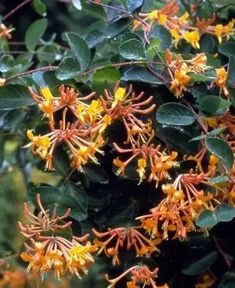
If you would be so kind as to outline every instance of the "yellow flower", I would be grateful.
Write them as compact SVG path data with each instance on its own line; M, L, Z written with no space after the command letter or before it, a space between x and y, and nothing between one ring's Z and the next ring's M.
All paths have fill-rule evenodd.
M113 102L111 107L112 109L114 108L121 102L125 99L126 93L126 89L125 89L121 87L119 87L116 91L114 95L114 102Z
M148 18L153 21L153 20L157 20L156 21L159 25L163 25L165 24L167 19L167 15L164 14L157 10L155 10L151 12L147 15L149 15Z
M39 102L39 107L41 111L45 113L45 114L48 118L52 117L55 110L53 103L53 97L49 88L47 87L41 87L40 90L41 94L45 100L40 103Z
M187 87L191 79L189 75L187 75L188 69L188 67L186 63L184 63L179 69L175 70L174 77L174 78L171 82L170 90L174 93L175 93L176 97L182 97L183 92L188 90L187 89L186 87Z
M220 93L222 93L222 92L227 96L229 93L226 87L227 77L228 79L228 73L225 69L225 68L221 67L223 68L214 69L216 70L216 74L217 78L216 78L215 82L214 82L217 87L220 88Z
M170 31L171 35L173 38L173 42L176 48L177 48L178 44L178 43L181 39L181 35L179 34L178 30L174 28L175 29L171 29Z
M182 22L182 24L186 24L189 18L189 14L190 13L186 12L179 18Z
M97 119L101 119L102 117L102 112L104 111L103 109L102 102L99 100L92 100L91 104L89 105L87 109L87 114L89 119L89 123L90 121L91 123L97 120Z
M233 20L231 20L228 24L224 26L224 34L226 35L227 41L230 37L230 34L231 36L234 32L234 28L235 20L234 18Z
M138 159L138 165L137 163L138 169L135 171L137 171L139 175L140 181L139 183L143 182L142 181L145 177L145 169L147 165L146 160L147 159L140 158L142 159Z
M217 24L215 27L215 32L214 32L217 37L219 43L223 42L222 41L222 36L224 32L224 26L221 24Z
M40 90L41 93L44 98L49 101L52 100L53 97L49 88L50 87L41 87Z
M183 33L183 37L186 41L187 43L191 44L193 48L198 49L200 48L199 41L200 40L200 36L198 32L199 31L193 31L191 32L187 31Z
M38 154L42 159L46 159L46 158L48 154L48 149L50 148L51 144L49 137L45 136L34 136L32 130L27 130L27 136L31 141L31 143L30 143L25 146L26 148L32 146L32 150L33 154Z

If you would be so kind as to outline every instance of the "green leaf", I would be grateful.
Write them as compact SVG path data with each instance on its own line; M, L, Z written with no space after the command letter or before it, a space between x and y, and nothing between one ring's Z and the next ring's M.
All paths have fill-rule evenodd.
M154 38L159 40L160 42L158 48L157 46L157 51L164 51L171 46L171 43L172 39L171 35L167 29L164 26L160 25L154 25L154 27L151 33L151 38Z
M205 143L207 148L211 153L216 155L224 164L227 168L227 169L231 169L233 165L234 160L234 156L232 151L229 145L223 140L219 138L209 137L205 140Z
M107 67L97 71L93 74L92 82L92 86L95 91L100 94L101 94L104 92L104 88L105 89L113 90L114 87L116 82L119 80L120 80L120 73L118 69L114 67Z
M216 207L215 214L217 218L218 222L228 222L232 220L235 216L235 208L231 205L224 203L223 203Z
M214 212L210 210L205 210L201 212L195 224L201 228L208 228L212 227L217 224L217 220L216 216Z
M224 113L230 106L231 104L231 102L220 97L212 95L206 95L208 96L201 97L199 100L199 109L208 117L217 116Z
M0 88L0 110L9 110L33 105L35 103L32 98L28 91L27 87L20 85L14 85L10 84L12 85L8 85L1 87Z
M64 189L59 190L58 188L48 185L44 184L37 186L30 187L28 190L28 196L30 201L36 206L35 199L36 201L36 194L39 193L41 198L42 205L47 209L53 210L57 204L57 213L60 215L64 214L67 210L67 209L71 208L72 214L71 212L71 217L79 221L85 220L87 216L87 212L88 202L87 195L81 187L75 185L70 183L66 183L63 188Z
M119 46L120 55L124 58L130 60L140 60L145 58L145 51L143 42L137 39L130 39L126 41Z
M14 65L14 58L10 55L4 55L1 57L0 64L0 72L4 72L2 73L9 71Z
M176 125L185 126L190 125L195 121L195 117L191 110L187 107L184 105L178 103L170 102L171 103L166 103L160 106L157 111L156 116L157 121L162 124L169 125Z
M228 74L228 79L227 81L229 86L233 87L234 89L235 85L235 68L234 70L235 64L235 56L231 56L229 59Z
M157 79L157 77L150 73L146 68L139 67L135 67L127 70L121 78L121 80L128 81L133 81L146 83L158 85L162 84L162 82Z
M79 0L72 0L72 3L74 7L80 11L82 8L81 1Z
M26 47L29 51L33 51L41 38L47 29L48 23L47 19L39 19L32 23L27 30L25 36L25 43Z
M142 7L144 3L144 0L127 0L127 7L128 11L132 12Z
M217 257L217 253L218 252L214 251L203 257L186 268L182 270L182 273L186 275L197 275L202 273L208 270L215 261L216 261Z
M203 73L190 73L190 78L191 83L205 82L212 81L216 79L216 75L214 70L210 70L208 71L207 71Z
M78 62L75 58L70 57L66 57L61 61L55 74L58 79L61 80L65 80L73 78L79 76L80 72L80 66Z
M64 34L69 46L71 49L74 55L78 61L80 66L80 70L83 71L87 69L90 64L91 58L90 49L89 49L87 44L86 43L77 33L72 32L68 32Z
M227 42L225 42L221 44L218 48L219 52L228 57L232 57L231 56L235 57L235 42L229 41Z
M33 0L33 2L32 2L34 7L36 11L39 15L44 16L46 12L46 5L40 0Z

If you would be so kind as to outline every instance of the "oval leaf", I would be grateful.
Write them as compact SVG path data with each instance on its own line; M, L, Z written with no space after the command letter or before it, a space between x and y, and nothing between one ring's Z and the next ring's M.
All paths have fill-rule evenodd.
M145 58L145 51L143 42L137 39L130 39L126 41L119 46L120 55L124 58L130 60L140 60Z
M218 50L220 50L218 51L228 57L233 56L235 57L235 43L231 41L227 41L229 42L225 42L220 45Z
M208 96L201 97L199 101L199 106L200 110L207 116L210 117L219 115L223 113L229 108L231 104L229 101L217 96L211 95L206 95Z
M201 228L208 228L212 227L217 224L217 219L215 213L210 210L205 210L201 212L195 224Z
M157 121L162 124L169 125L176 125L185 126L190 125L195 121L195 117L193 113L192 113L190 109L183 105L178 103L170 102L172 103L167 103L160 106L157 111L156 116Z
M223 140L219 138L213 137L208 137L205 141L206 146L207 148L211 153L216 155L224 164L227 168L227 169L231 169L233 165L234 160L234 156L232 151L229 145Z
M23 107L28 106L35 104L28 90L25 86L17 85L5 85L7 86L0 87L0 110L9 110Z
M28 30L26 31L25 40L25 44L28 50L30 51L34 50L39 41L45 32L47 28L48 23L47 19L40 19L38 20L37 20L29 26Z
M70 57L66 57L61 61L55 74L58 79L61 80L65 80L73 78L79 75L80 73L80 67L78 61L74 58Z
M135 67L127 70L121 78L121 80L127 81L131 81L142 82L146 83L159 85L163 83L160 81L152 74L145 68L139 67Z
M216 207L215 214L218 220L218 222L228 222L232 220L235 216L235 208L228 204L224 203L223 203Z
M106 89L113 90L113 88L115 84L120 78L120 73L118 69L113 67L108 67L98 71L93 74L92 85L93 89L98 93L103 93L105 88Z
M86 43L77 33L72 32L68 32L64 34L69 46L71 49L74 55L78 61L80 66L80 70L83 71L87 69L90 63L91 59L90 49L89 49L87 44Z

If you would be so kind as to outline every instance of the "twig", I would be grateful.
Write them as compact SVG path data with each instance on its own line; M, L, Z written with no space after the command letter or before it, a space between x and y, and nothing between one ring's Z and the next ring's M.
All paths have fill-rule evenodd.
M190 109L194 115L197 120L198 124L200 125L204 133L207 135L208 133L207 129L204 124L202 120L199 115L195 112L193 108L187 100L183 99L182 100Z
M36 72L43 71L53 71L58 69L58 66L48 66L44 67L41 67L34 69L24 72L20 73L6 79L7 82L16 78L28 75Z
M12 15L17 12L17 11L28 3L32 1L30 0L26 0L24 1L18 5L9 12L4 16L3 16L2 20L4 21Z
M218 251L224 259L226 264L228 268L231 268L232 264L231 266L231 263L226 254L221 247L217 239L213 236L212 235L212 239L213 239L215 244Z

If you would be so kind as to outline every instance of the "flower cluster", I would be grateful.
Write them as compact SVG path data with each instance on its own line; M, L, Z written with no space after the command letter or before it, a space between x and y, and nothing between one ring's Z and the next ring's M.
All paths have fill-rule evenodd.
M56 212L56 206L52 216L49 210L45 210L42 205L39 194L37 194L37 203L40 211L36 217L30 210L27 203L25 203L25 215L28 221L28 223L24 225L19 222L20 231L29 241L25 243L26 251L21 254L21 257L24 261L29 263L27 270L34 272L32 273L43 277L50 271L54 271L55 276L59 278L67 273L75 274L76 276L80 278L82 273L88 273L88 267L95 261L92 255L96 250L96 246L91 245L91 243L87 241L88 235L81 237L71 236L71 240L61 236L64 230L68 229L72 223L63 221L70 215L70 209L62 216L58 216Z
M142 227L150 234L152 238L164 239L168 239L169 237L178 238L182 240L186 238L188 233L196 230L195 223L198 216L203 210L208 209L213 210L220 203L216 193L215 195L205 189L198 188L204 186L209 189L215 186L209 182L210 177L214 175L215 169L218 163L218 159L212 155L210 161L207 173L201 172L200 174L196 173L192 170L188 173L179 175L172 184L162 184L162 190L166 196L158 205L150 210L150 214L144 215L136 218L142 222Z
M121 263L119 257L120 249L124 249L128 250L132 248L135 249L136 257L147 256L157 250L156 246L156 242L148 239L139 231L139 227L120 227L112 229L110 227L107 232L99 232L92 228L93 233L98 239L95 240L95 245L99 248L98 253L104 252L107 257L112 257L112 261L113 265L118 265Z
M131 279L131 280L126 283L126 287L129 288L135 288L140 287L141 284L143 286L142 287L163 288L168 288L168 284L161 285L157 285L154 279L155 278L157 277L158 269L159 268L155 268L152 272L147 265L136 265L136 266L132 266L119 276L113 279L107 279L110 284L108 287L109 288L115 287L116 284L127 275L130 275Z
M204 53L196 54L196 56L190 59L186 60L182 58L181 54L176 54L178 55L174 58L172 53L168 50L167 49L165 60L168 71L171 78L170 89L174 94L177 97L182 97L184 93L184 92L188 91L188 87L191 81L192 75L193 74L198 74L202 73L206 71L211 68L207 65L207 58L205 54Z
M30 89L32 96L38 104L40 109L48 120L50 132L44 135L34 135L31 129L27 131L27 135L31 142L24 147L31 147L33 153L38 155L41 159L46 160L45 170L53 170L53 164L52 160L55 147L60 144L65 144L70 154L72 167L77 169L83 171L82 166L90 160L98 164L98 160L95 155L97 153L104 153L99 149L104 145L104 140L101 133L106 125L102 115L103 110L99 100L93 100L89 103L85 102L94 97L94 92L84 97L79 97L79 93L76 93L73 88L65 87L62 85L59 89L59 97L53 97L48 87L41 88L41 96L36 94ZM59 119L60 120L55 120L55 113Z
M146 108L146 107L152 100L152 96L147 99L143 99L144 93L137 95L134 93L131 85L128 91L117 84L114 90L114 96L106 90L104 96L93 100L95 93L92 93L87 96L82 97L72 88L61 86L59 89L59 97L54 97L48 87L41 88L41 95L37 95L31 88L30 91L33 98L37 103L40 109L43 113L49 124L50 132L44 135L34 135L32 130L27 130L27 135L31 142L24 147L32 147L32 152L37 155L46 162L45 170L53 170L53 164L52 160L54 151L57 145L61 144L65 144L71 159L71 166L76 169L83 171L83 166L89 161L99 164L96 154L103 154L102 148L105 144L104 133L107 127L112 124L115 120L121 120L127 129L128 135L128 142L132 141L133 135L145 133L150 134L152 131L149 124L145 124L136 117L137 114L142 115L150 113L155 107L155 103Z
M217 37L219 44L224 39L228 40L234 33L234 27L235 21L231 20L228 24L224 25L220 24L214 24L216 19L215 14L210 18L206 20L197 18L195 23L190 20L189 13L187 12L180 16L176 16L179 10L179 6L178 1L175 0L171 1L167 1L163 7L158 10L154 10L148 13L139 13L140 19L135 19L134 21L133 28L134 30L140 27L144 31L146 40L148 41L148 36L151 31L151 29L154 24L163 25L170 33L173 39L173 42L176 48L177 48L179 42L183 40L190 44L193 48L197 49L201 48L199 42L202 35L205 34L213 35Z

